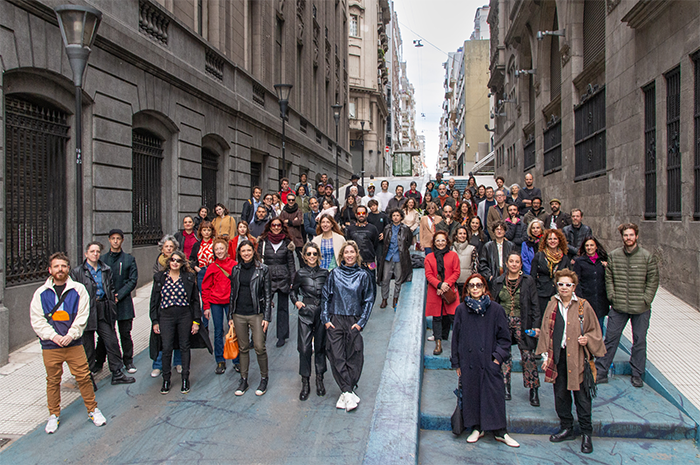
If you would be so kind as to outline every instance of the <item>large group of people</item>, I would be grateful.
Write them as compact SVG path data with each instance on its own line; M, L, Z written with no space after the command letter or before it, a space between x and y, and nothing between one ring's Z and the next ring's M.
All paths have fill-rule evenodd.
M300 401L310 398L312 370L318 397L326 394L324 378L328 363L341 393L335 407L352 412L361 401L356 391L364 360L362 334L375 302L377 286L381 286L381 308L388 307L393 284L393 308L397 307L402 284L412 279L415 256L423 249L427 291L425 315L432 318L433 354L439 357L452 329L451 364L457 371L465 400L462 415L472 444L489 431L510 447L520 446L506 431L506 402L511 400L512 345L518 345L530 405L540 407L537 359L544 358L545 381L554 383L555 402L562 429L549 438L553 443L573 438L572 395L576 405L584 452L591 453L591 396L581 387L584 357L596 357L597 383L604 383L626 321L631 320L635 337L631 360L633 386L642 387L650 306L659 283L655 256L637 244L638 227L631 223L619 226L624 246L608 253L584 222L581 209L563 212L560 199L551 198L549 214L542 207L542 194L530 173L525 176L525 188L496 177L496 188L478 185L473 177L461 193L453 180L428 183L422 193L412 181L407 191L399 184L391 194L387 180L364 188L354 175L341 208L325 175L313 190L304 173L293 189L288 179L281 179L279 192L264 195L257 185L242 206L240 218L234 219L224 204L216 204L212 219L206 206L182 220L182 229L161 239L153 268L153 284L150 302L152 377L162 377L161 394L169 394L173 369L180 374L181 394L190 392L191 348L207 348L214 356L215 374L225 374L224 341L228 328L235 330L240 350L231 367L241 375L235 396L243 396L249 388L250 349L254 348L260 372L256 395L263 396L270 385L266 339L275 309L277 348L290 339L289 300L298 309L297 344L301 382ZM31 307L32 324L44 348L50 416L45 432L56 432L60 410L60 366L65 360L75 375L91 419L98 427L106 422L94 399L95 377L107 359L114 384L134 383L132 328L134 309L131 293L139 280L135 259L121 249L125 234L116 228L108 233L110 250L102 255L102 244L92 241L86 248L84 261L71 270L65 253L51 256L48 281L36 291ZM208 332L213 324L213 344Z

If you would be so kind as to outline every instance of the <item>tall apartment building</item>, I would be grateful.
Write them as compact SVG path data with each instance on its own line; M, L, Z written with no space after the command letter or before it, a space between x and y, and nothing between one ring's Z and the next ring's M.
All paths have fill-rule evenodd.
M279 190L282 119L273 84L292 84L286 133L286 171L293 180L305 172L312 179L324 172L334 177L338 150L341 182L349 178L352 168L348 149L348 0L282 0L272 1L250 0L94 0L89 3L102 11L103 17L89 62L82 93L83 187L83 241L100 240L106 244L106 232L115 227L126 231L124 248L137 258L141 283L148 283L158 250L155 244L165 234L177 231L185 214L194 214L202 204L210 206L222 201L236 217L254 184L267 192ZM26 313L33 291L45 278L49 254L58 251L69 251L74 265L83 259L76 254L75 106L72 73L63 47L52 0L0 0L0 64L1 68L0 157L4 178L0 220L0 362L5 364L8 352L34 338ZM332 107L336 102L343 105L337 141ZM376 44L378 10L370 16ZM376 55L371 74L377 74Z
M494 137L497 174L503 175L508 183L521 182L525 173L533 173L536 185L542 189L545 199L560 198L564 209L582 208L585 222L608 249L622 245L616 226L624 222L634 222L640 226L640 244L659 253L662 284L692 305L700 308L700 287L696 284L700 268L700 63L700 3L695 1L595 0L491 0L489 19L491 30L490 89L499 99Z
M474 30L470 36L469 40L488 40L490 37L489 26L487 21L490 9L489 5L485 5L476 9L474 21Z

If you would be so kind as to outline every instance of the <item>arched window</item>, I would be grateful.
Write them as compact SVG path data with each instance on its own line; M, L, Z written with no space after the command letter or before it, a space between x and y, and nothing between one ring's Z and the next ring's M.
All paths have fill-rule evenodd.
M152 132L144 129L133 129L132 134L132 184L133 188L132 197L133 245L147 245L156 244L163 235L162 225L161 204L163 145L163 140Z
M52 106L29 98L9 95L5 99L6 128L5 218L6 222L6 282L7 286L45 280L49 257L53 252L66 251L66 145L70 135L66 114Z

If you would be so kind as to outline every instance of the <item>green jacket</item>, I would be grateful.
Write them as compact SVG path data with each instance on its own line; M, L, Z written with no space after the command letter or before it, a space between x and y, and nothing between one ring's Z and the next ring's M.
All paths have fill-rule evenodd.
M659 284L659 271L656 257L644 248L637 246L630 254L622 247L614 250L609 254L605 277L607 295L614 310L620 313L639 314L649 311Z

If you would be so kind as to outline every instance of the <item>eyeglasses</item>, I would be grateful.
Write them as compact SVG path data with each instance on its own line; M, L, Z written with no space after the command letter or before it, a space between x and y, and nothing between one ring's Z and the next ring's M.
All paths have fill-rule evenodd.
M307 252L305 255L309 257L314 256L318 256L318 253L316 252Z
M468 287L474 289L480 289L484 287L483 283L481 282L478 282L474 283L468 283Z
M574 283L571 283L557 282L557 286L561 288L566 287L566 288L570 288L574 286Z

